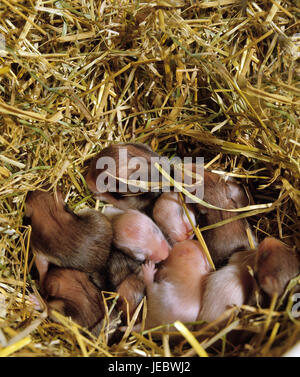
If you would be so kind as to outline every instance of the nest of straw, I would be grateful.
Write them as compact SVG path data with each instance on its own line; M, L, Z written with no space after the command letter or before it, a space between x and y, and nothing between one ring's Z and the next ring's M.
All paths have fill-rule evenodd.
M300 323L290 315L290 304L279 311L274 301L268 309L243 306L238 314L233 314L222 328L216 331L212 323L196 333L189 332L179 323L176 330L181 338L174 346L165 332L155 340L149 330L147 334L125 333L120 341L112 345L108 344L109 316L115 297L106 293L107 324L98 338L91 336L67 318L58 315L58 323L46 319L46 313L35 312L27 297L36 287L32 276L33 258L29 246L30 227L23 224L24 202L27 191L41 187L46 180L63 187L69 206L75 210L87 206L94 207L103 203L96 203L87 188L84 178L88 161L111 142L133 141L149 144L156 152L169 156L204 156L206 166L224 171L248 185L257 204L272 203L269 208L259 209L248 218L259 240L271 235L300 250L299 227L300 202L299 179L300 174L299 77L300 36L298 32L300 9L295 0L252 1L232 0L204 1L164 0L152 1L40 0L16 1L2 0L0 4L0 223L0 356L188 356L197 355L222 356L281 356L300 339ZM246 330L253 335L245 343L233 347L226 336L234 329Z

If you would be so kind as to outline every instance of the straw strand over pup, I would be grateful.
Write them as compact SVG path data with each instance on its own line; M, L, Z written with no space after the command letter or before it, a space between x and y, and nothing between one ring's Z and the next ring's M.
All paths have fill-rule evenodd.
M118 178L125 180L143 180L146 184L151 181L151 158L160 156L148 146L140 143L120 143L118 144L112 144L100 151L96 157L91 161L88 172L86 176L86 181L89 188L94 194L95 197L113 205L116 207L124 210L131 209L145 210L159 194L158 192L145 187L141 190L137 189L134 185L121 182Z
M53 266L47 273L42 288L44 298L46 302L49 317L56 322L58 320L52 312L54 310L68 317L71 317L73 321L81 326L86 328L92 332L95 336L98 336L102 326L102 320L105 314L103 299L100 291L90 280L87 274L79 270L63 268ZM37 310L39 310L39 304L34 295L31 295L31 300Z
M238 307L244 304L255 305L256 303L254 292L258 289L260 294L259 299L261 305L267 305L269 301L265 302L266 295L271 298L273 294L282 295L289 281L300 273L300 268L299 261L294 251L275 238L267 237L259 245L257 249L238 252L232 255L227 265L209 274L205 280L203 288L203 305L199 315L199 319L209 322L213 321L219 317L225 310L234 305ZM254 276L250 273L252 269Z
M232 254L238 251L248 249L250 246L247 234L247 229L251 229L246 219L238 219L227 224L203 231L203 236L214 263L218 267L224 264ZM216 173L204 169L204 185L203 200L207 203L219 208L230 209L245 207L251 203L252 199L243 186L230 177L224 177ZM237 212L231 212L223 210L208 208L201 204L195 203L189 203L189 211L192 211L200 228L237 216ZM183 167L188 171L195 173L196 169L195 164L187 164ZM253 237L254 243L256 245L255 237Z

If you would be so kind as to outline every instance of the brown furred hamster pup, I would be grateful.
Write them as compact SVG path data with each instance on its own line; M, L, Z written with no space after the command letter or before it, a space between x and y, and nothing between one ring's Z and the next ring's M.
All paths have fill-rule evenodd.
M219 267L236 251L249 249L250 247L246 231L249 225L246 219L240 219L216 228L203 231L203 236L215 265ZM203 200L208 203L217 207L227 209L241 208L249 205L251 201L242 185L239 185L234 179L230 178L226 179L215 173L204 170L204 193ZM211 209L197 203L191 203L190 205L194 210L197 222L200 228L209 225L211 225L238 215L238 212L230 212L219 210ZM191 170L191 165L186 168ZM194 170L194 163L192 168Z
M57 197L54 193L37 190L28 194L26 200L26 216L30 217L32 229L31 240L31 244L36 255L36 265L40 275L40 285L43 286L43 281L47 272L49 262L62 267L74 268L87 273L91 276L96 284L103 289L103 280L101 272L106 263L110 251L110 247L112 239L112 229L110 221L98 211L91 209L82 209L77 215L65 206L61 192L57 190Z
M258 259L256 269L258 283L260 288L270 296L271 296L275 293L282 295L289 281L298 274L300 273L300 268L299 261L294 251L279 240L272 237L266 237L259 245L257 249L258 251Z
M300 273L298 258L291 249L275 238L267 237L259 245L256 250L251 250L238 252L232 255L227 265L208 275L204 284L204 293L203 297L202 308L199 315L199 319L209 322L213 321L219 317L224 311L234 305L239 307L244 304L249 304L253 305L255 303L254 290L258 288L270 297L275 293L282 295L289 281ZM256 282L249 272L248 266L254 271L256 278Z
M141 273L141 267L142 263L119 250L113 247L112 248L107 264L107 275L109 284L112 290L120 294L117 305L117 309L123 311L123 319L125 318L127 311L127 302L128 304L128 311L130 318L144 296L145 287Z
M146 145L139 143L121 143L117 144L112 144L104 149L92 160L86 177L86 181L89 188L94 194L96 198L114 205L116 207L124 210L131 209L145 210L159 193L151 191L151 188L134 192L134 187L129 184L121 184L119 180L107 175L107 171L119 178L135 180L143 180L138 175L142 175L146 181L150 181L151 175L151 157L159 157L159 155ZM112 159L115 163L109 168L105 162L108 158ZM139 163L136 159L141 159ZM123 186L122 190L119 188Z
M139 274L133 273L130 275L117 287L116 292L120 295L118 304L117 309L123 312L123 318L124 320L128 311L129 319L131 319L137 307L145 295L145 285L143 281L141 272L141 270ZM128 304L128 309L126 308Z
M116 247L129 255L133 258L142 261L149 259L156 263L166 259L169 253L170 247L159 227L154 223L150 217L136 210L130 209L112 219L113 233L113 242Z
M149 329L164 324L172 323L177 320L184 322L191 322L196 320L201 309L202 291L202 284L205 276L211 271L211 267L198 241L192 240L187 240L175 244L172 249L168 258L162 264L158 272L155 268L153 262L146 262L143 266L144 281L146 286L147 306L147 313L145 325L145 329ZM155 274L157 275L154 279Z
M100 291L89 279L88 275L84 272L73 269L69 269L56 267L53 266L48 272L44 281L44 290L46 297L49 315L51 319L56 320L56 319L51 313L52 308L65 316L70 316L72 320L81 326L86 328L92 332L95 336L98 336L100 331L105 312L102 296Z

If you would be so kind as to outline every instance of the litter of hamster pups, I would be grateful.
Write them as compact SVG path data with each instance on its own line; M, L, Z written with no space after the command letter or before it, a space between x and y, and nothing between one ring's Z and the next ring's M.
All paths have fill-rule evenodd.
M149 2L66 0L62 2L34 0L29 2L0 1L0 356L122 356L129 357L170 356L279 356L293 354L300 339L299 249L300 244L299 157L299 56L298 9L294 0L279 2L239 2L227 0L200 2L169 0ZM162 191L155 181L151 191L148 186L153 159L163 157L168 160L190 158L187 169L194 178L196 157L204 158L198 189L204 182L203 202L193 200L194 191ZM120 179L114 182L113 174L97 182L102 168L96 162L107 153L121 170ZM124 175L124 155L117 153L121 145L129 145L128 158L146 159L142 169L129 168L130 183ZM154 164L154 171L172 186L176 174ZM143 174L143 193L136 192L136 177ZM99 193L101 184L108 188Z
M25 213L32 227L31 244L35 256L35 264L38 271L40 292L46 301L49 315L53 318L53 309L99 336L104 323L105 313L102 292L109 291L118 293L114 317L121 315L119 324L113 331L126 331L140 303L146 298L147 306L143 317L137 317L131 331L147 330L167 325L170 331L177 320L187 325L194 330L201 329L201 321L208 324L223 318L219 326L227 320L226 311L234 307L239 308L243 305L258 305L262 308L268 308L273 298L282 296L290 281L300 274L300 264L297 253L277 239L268 237L259 243L254 239L248 242L248 237L254 237L248 222L243 219L235 219L229 223L204 232L204 244L209 246L210 258L207 257L200 242L194 239L193 229L200 224L207 226L234 216L237 212L226 212L247 206L252 199L247 198L245 188L232 178L227 181L221 175L204 170L202 183L194 178L193 193L199 184L203 184L203 204L189 203L189 217L185 213L185 199L181 202L179 194L170 186L170 192L157 192L152 196L151 190L132 197L129 185L122 188L116 184L116 192L109 184L101 198L109 204L115 204L120 211L113 214L108 212L108 218L98 210L86 208L75 214L64 204L61 192L35 191L27 193ZM134 170L128 168L139 153L144 158L146 169L151 163L152 151L138 143L120 143L103 149L92 161L87 174L88 186L93 188L96 196L104 189L103 182L112 175L107 158L105 168L96 169L102 157L113 156L112 162L118 161L114 177L117 182L122 174L128 183ZM183 165L183 174L196 171L195 164ZM32 294L31 299L36 309L41 309L37 298ZM118 152L126 152L127 159L116 158ZM205 208L204 202L222 209ZM115 334L112 330L110 341L114 343ZM135 167L141 168L142 162L141 158ZM104 175L100 185L100 174ZM157 181L162 182L162 175ZM251 249L252 243L257 248Z

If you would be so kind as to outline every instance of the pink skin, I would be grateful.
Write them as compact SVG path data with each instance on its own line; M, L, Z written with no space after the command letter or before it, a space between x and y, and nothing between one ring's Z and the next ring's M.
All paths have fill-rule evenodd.
M208 322L212 322L219 318L226 310L234 306L240 307L242 305L246 303L247 297L251 294L252 286L252 280L247 268L242 268L239 260L238 263L232 263L229 260L229 264L213 272L209 275L204 283L203 301L203 305L198 319ZM244 251L234 254L235 257L240 257L242 253L249 253ZM255 254L252 250L251 254Z
M113 240L116 247L138 260L152 260L155 264L167 258L170 250L170 246L158 226L146 215L136 210L127 210L122 214L113 218L112 222L114 235Z
M157 270L153 261L149 261L142 265L142 270L143 274L144 282L146 286L150 286L154 281L154 277L157 271Z
M35 294L30 294L29 296L29 300L32 305L33 306L35 310L39 311L43 310L42 309L39 299L36 296Z
M145 325L146 330L163 324L172 323L177 320L184 322L191 322L196 320L201 308L202 296L202 285L205 278L211 270L209 263L198 241L190 240L186 240L175 245L172 249L169 256L157 270L153 261L147 261L142 267L144 282L146 287L147 305L147 315Z
M180 200L178 193L172 192L166 192L161 195L156 201L153 210L153 218L154 220L169 240L172 245L179 242L193 238L194 235L192 226L185 212ZM187 208L191 219L194 225L196 223L195 216L193 211L189 208Z
M251 250L236 252L231 256L227 265L211 273L206 280L204 287L203 306L198 319L210 322L215 320L219 317L228 309L233 306L239 307L244 304L255 305L258 300L254 292L256 288L263 290L270 298L275 293L282 295L289 281L299 273L300 269L298 260L291 250L276 238L266 237L258 246L256 250ZM251 267L257 277L255 282L247 267ZM260 304L264 306L263 296L259 295Z

